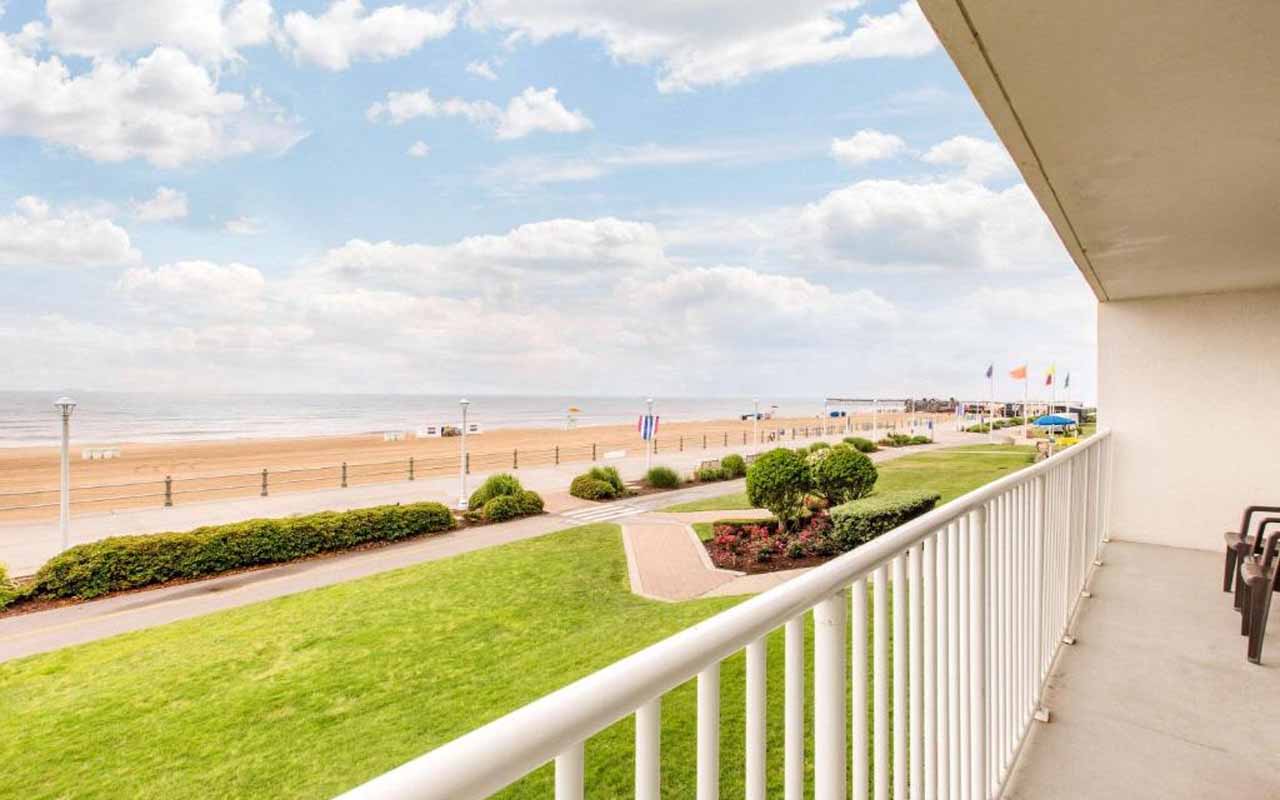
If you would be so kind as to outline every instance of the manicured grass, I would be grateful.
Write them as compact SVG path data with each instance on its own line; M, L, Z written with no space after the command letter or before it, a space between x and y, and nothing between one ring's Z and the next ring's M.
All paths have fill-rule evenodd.
M879 464L879 478L876 485L877 493L910 488L931 489L939 492L944 503L1030 463L1034 452L1030 446L1006 445L971 445L917 453ZM663 509L669 512L728 511L750 508L744 491L690 502Z
M0 717L8 721L0 746L0 762L5 765L4 797L62 797L330 797L739 601L722 599L670 604L648 601L630 594L620 532L614 525L587 526L0 665ZM663 796L694 796L695 694L692 681L663 697ZM587 743L588 785L596 797L631 796L633 721L629 716ZM742 796L744 658L738 653L722 665L722 792ZM781 720L783 661L781 630L769 636L769 719ZM545 767L504 792L503 797L550 797L552 772ZM782 725L772 724L769 736L770 794L781 793Z
M691 525L701 541L708 541L713 537L712 522L697 522Z

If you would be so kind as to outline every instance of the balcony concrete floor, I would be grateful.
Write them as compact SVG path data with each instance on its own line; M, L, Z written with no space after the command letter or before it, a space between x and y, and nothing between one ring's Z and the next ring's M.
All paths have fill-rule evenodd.
M1280 798L1280 602L1273 602L1262 666L1248 664L1230 596L1220 591L1223 554L1112 541L1106 548L1103 565L1092 578L1092 599L1085 599L1075 625L1077 644L1065 648L1051 675L1045 703L1053 712L1050 724L1035 724L1003 796L1023 800L1135 798Z

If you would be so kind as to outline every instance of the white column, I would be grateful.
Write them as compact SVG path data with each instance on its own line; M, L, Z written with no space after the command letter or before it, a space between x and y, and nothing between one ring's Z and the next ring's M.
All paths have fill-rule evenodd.
M814 607L815 643L815 715L814 748L815 800L846 800L846 732L845 636L847 617L845 593L841 591Z
M787 622L785 628L784 676L785 680L784 715L784 800L804 800L805 765L804 760L805 737L804 732L805 702L804 626L803 617L796 617Z
M660 740L661 698L656 698L637 710L636 714L635 749L635 800L660 800Z
M766 685L766 637L761 637L746 647L746 715L745 792L746 800L764 800L766 787L766 708L767 704Z
M584 800L584 742L579 742L555 758L555 800Z

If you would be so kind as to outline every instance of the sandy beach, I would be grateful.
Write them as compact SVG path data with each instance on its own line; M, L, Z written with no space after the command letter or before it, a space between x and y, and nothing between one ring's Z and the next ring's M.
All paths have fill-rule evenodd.
M348 486L408 479L410 458L416 478L457 472L460 438L413 438L387 442L379 435L182 442L112 444L122 450L119 458L89 461L81 460L81 443L73 441L71 471L75 511L98 511L164 504L166 475L172 478L171 495L174 504L256 494L261 491L261 472L267 470L270 493L340 486L345 461ZM643 452L644 444L633 424L556 429L538 428L496 428L468 437L471 470L486 471L565 462L586 462L614 451ZM41 506L0 512L0 521L57 518L58 450L53 447L0 449L0 507ZM721 420L662 422L657 438L657 453L701 448L737 444L751 437L751 421ZM814 429L824 421L811 417L760 421L762 436L785 429L788 442L793 429ZM906 414L879 414L880 428L905 425ZM854 427L871 425L870 415L853 417ZM833 431L845 422L826 419Z

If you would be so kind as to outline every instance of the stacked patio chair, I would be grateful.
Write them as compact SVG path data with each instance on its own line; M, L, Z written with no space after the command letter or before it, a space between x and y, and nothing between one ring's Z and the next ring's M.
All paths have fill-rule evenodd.
M1240 529L1225 533L1226 553L1223 590L1234 594L1234 606L1241 615L1241 635L1248 637L1247 658L1251 662L1259 665L1272 594L1280 591L1280 527L1268 528L1280 525L1280 516L1260 516L1280 513L1280 506L1250 506L1244 513ZM1254 515L1259 515L1256 531L1250 536L1250 528Z

